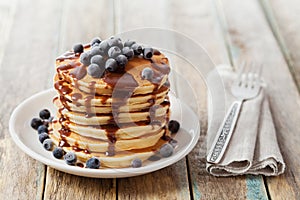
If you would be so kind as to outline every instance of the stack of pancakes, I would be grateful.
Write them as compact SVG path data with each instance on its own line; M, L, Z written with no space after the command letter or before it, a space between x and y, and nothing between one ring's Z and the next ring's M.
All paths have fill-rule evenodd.
M141 56L136 56L126 64L124 73L105 72L103 78L93 78L87 72L87 67L80 62L79 54L71 51L56 59L56 74L54 80L54 85L58 95L52 100L58 109L56 119L52 121L50 135L56 145L63 148L66 151L74 151L79 159L83 162L92 157L98 157L102 167L110 167L117 168L130 166L133 159L137 158L145 160L155 153L166 141L170 134L167 127L169 119L169 110L170 104L168 98L169 84L168 79L168 75L170 71L168 60L163 54L158 51L155 52L151 59L145 59ZM146 68L151 68L154 72L153 80L149 81L142 78L142 71ZM83 51L87 51L91 48L87 44Z

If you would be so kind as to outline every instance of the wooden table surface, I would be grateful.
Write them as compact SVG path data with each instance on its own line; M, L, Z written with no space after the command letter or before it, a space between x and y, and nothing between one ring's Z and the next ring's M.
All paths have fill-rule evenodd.
M87 1L63 0L0 0L0 103L0 185L0 199L141 199L300 199L300 96L300 2L296 0L169 0L156 1L136 0L91 0ZM199 101L200 109L201 136L197 145L190 154L178 162L161 170L138 177L114 179L99 179L80 177L60 172L29 157L19 149L11 139L8 128L9 118L14 108L26 98L40 91L52 87L52 78L54 74L54 61L57 56L67 50L76 42L82 41L87 42L96 35L105 38L120 32L143 27L159 27L179 31L203 46L216 64L225 63L235 65L242 60L254 58L256 62L264 64L263 75L269 86L271 109L281 150L287 166L285 174L275 177L253 176L242 176L223 178L214 177L208 174L205 169L207 118L206 93L204 84L195 82L195 87L203 86L203 94ZM178 91L180 96L180 85Z

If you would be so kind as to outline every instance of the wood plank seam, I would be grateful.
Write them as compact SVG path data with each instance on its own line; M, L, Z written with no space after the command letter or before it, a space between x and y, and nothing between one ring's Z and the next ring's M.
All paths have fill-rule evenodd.
M263 177L263 179L266 191L268 199L271 200L272 199L270 193L269 188L267 182L267 178L265 177Z
M193 200L194 200L194 195L193 184L190 171L190 168L188 156L185 157L186 161L186 167L188 178L188 183L190 194L190 199Z
M56 47L55 52L57 56L60 50L60 45L62 42L62 34L63 18L65 11L65 7L66 1L62 1L64 2L60 2L60 15L58 25L59 34L58 35ZM47 179L47 175L49 172L49 166L45 165L44 178L43 189L42 193L41 198L43 200L47 197L45 197L46 189ZM53 81L52 78L50 78L48 80L48 84L51 85L52 85ZM49 77L50 77L50 73L49 72Z
M227 56L229 59L230 64L233 68L235 70L233 63L233 58L232 54L230 50L230 37L228 33L228 27L226 17L224 12L222 8L223 8L223 4L221 0L213 0L214 8L216 17L218 21L220 28L220 29L222 33L223 39L226 49Z
M46 179L48 170L48 166L44 165L44 173L43 182L42 189L41 200L45 199L44 198L45 191L46 185Z
M300 82L297 81L295 74L296 74L295 69L294 63L290 52L282 35L280 31L277 23L275 17L274 12L272 9L268 0L258 0L261 7L261 9L265 12L263 12L271 30L277 42L284 57L294 81L297 87L299 94L300 92Z

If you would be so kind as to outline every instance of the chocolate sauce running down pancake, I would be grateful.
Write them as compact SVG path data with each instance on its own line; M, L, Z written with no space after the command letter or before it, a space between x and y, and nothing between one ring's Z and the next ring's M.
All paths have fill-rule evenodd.
M76 152L77 157L83 162L92 157L97 157L101 163L101 167L111 167L115 168L128 167L133 159L139 158L143 161L150 157L163 145L170 134L167 126L169 119L169 110L170 104L168 98L169 85L168 76L170 69L168 59L161 53L157 50L150 58L140 55L133 56L126 64L122 70L113 71L104 63L106 69L101 76L95 77L96 76L92 69L91 65L88 66L82 61L84 52L91 52L91 45L86 45L83 52L79 52L70 51L56 59L56 74L54 78L54 86L57 91L57 96L52 100L57 108L56 118L50 125L50 136L56 145L63 148L66 152L71 151ZM144 69L151 70L151 79L144 77ZM121 56L114 59L122 64ZM108 59L109 55L102 55L100 58Z

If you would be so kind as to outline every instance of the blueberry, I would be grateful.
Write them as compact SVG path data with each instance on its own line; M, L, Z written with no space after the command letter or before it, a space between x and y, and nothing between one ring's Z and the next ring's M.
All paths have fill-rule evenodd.
M86 166L87 168L96 169L98 169L100 166L100 160L98 158L94 157L90 158L88 161L87 159Z
M159 151L160 155L163 157L170 157L173 153L174 149L171 144L167 144L169 143L162 145L162 146Z
M77 159L77 157L75 153L70 151L71 152L67 152L64 156L64 159L67 164L70 165L74 165L76 163Z
M115 58L122 53L120 48L116 46L111 47L108 51L108 56L111 58Z
M42 144L47 138L48 140L49 136L47 133L43 132L44 133L39 134L39 140Z
M120 48L121 50L123 48L123 44L120 38L112 38L108 39L108 45L111 47L116 46Z
M38 134L44 133L48 133L48 127L47 126L43 124L44 125L40 125L37 130L38 132Z
M99 66L103 66L105 62L103 57L100 55L96 55L91 58L91 63L93 64L97 64Z
M136 44L136 42L132 40L127 40L126 42L125 40L124 47L130 47L134 44Z
M179 121L178 123L176 120L171 120L170 122L169 120L168 127L169 131L172 133L177 133L180 127Z
M81 54L80 57L80 61L83 65L88 66L90 63L90 54L87 52L85 52Z
M95 64L90 64L88 68L87 69L88 74L93 77L95 78L99 78L102 77L103 74L105 69L103 68L105 67L100 67L99 65Z
M61 147L56 147L53 151L52 153L54 157L58 159L62 158L65 152L64 151Z
M44 109L39 112L39 117L42 119L49 119L51 115L50 111L46 109Z
M147 159L150 161L156 161L161 159L161 157L157 155L153 155Z
M84 48L82 44L75 44L73 47L73 51L76 53L82 53L84 50Z
M131 59L134 57L134 52L131 48L127 47L124 47L122 50L123 55L125 55L129 61Z
M103 53L100 48L99 46L94 46L90 51L90 57L92 57L96 55L100 55L103 54Z
M154 73L152 69L148 67L146 68L144 68L142 72L142 79L145 79L150 81L151 80L152 80Z
M131 47L133 50L135 55L140 55L143 51L143 49L141 45L135 43L135 45L134 43Z
M103 51L104 55L107 55L107 50L108 52L109 46L107 40L105 40L101 42L99 46L99 47L102 53Z
M53 121L54 117L52 115L49 119L41 120L43 121L43 125L47 126L48 128L49 124L50 123Z
M53 121L54 117L52 116L48 119L48 123Z
M42 120L38 118L33 118L31 121L31 126L32 128L37 130L39 126L43 124Z
M115 60L116 60L117 64L123 69L125 68L125 64L126 65L128 61L126 56L122 55L118 55L120 56L117 56Z
M178 141L174 139L172 139L169 141L169 145L170 143L174 149L178 144Z
M132 159L131 166L134 168L138 168L142 166L142 160L138 158L137 158L133 160Z
M91 46L95 45L96 44L100 44L101 43L101 39L98 37L94 38L93 38L91 42Z
M93 43L95 44L91 45L91 49L96 48L94 47L99 47L100 45L100 43Z
M43 146L46 150L50 151L53 147L53 141L50 139L45 139L43 142Z
M153 55L153 49L151 48L144 48L143 51L143 57L146 59L150 59Z
M118 70L118 66L116 60L112 58L110 58L106 61L105 66L105 68L110 72L114 72Z

